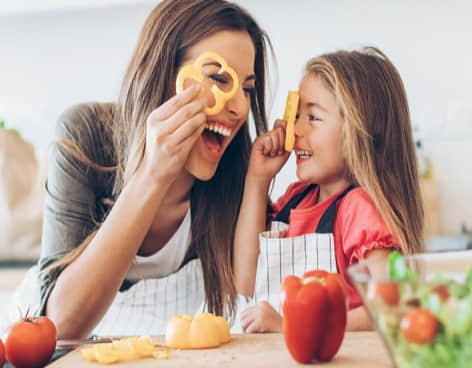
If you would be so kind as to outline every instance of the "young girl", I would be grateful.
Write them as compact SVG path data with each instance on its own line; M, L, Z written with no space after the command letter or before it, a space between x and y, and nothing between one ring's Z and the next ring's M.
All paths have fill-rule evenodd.
M163 334L169 319L176 314L197 313L202 308L220 315L234 310L236 294L232 278L231 261L233 235L242 196L251 143L247 121L250 110L258 133L266 130L264 97L266 36L252 17L237 5L224 0L164 0L154 9L146 20L124 78L119 101L115 104L83 104L68 110L59 121L58 134L63 143L53 153L48 173L39 282L40 312L54 319L60 339L85 337L91 332L106 335ZM226 72L222 72L217 60L205 60L200 70L205 82L176 94L176 78L180 68L193 63L204 52L216 53L233 69L239 83ZM212 97L203 94L206 81L224 91L230 83L236 90L217 114L207 115L205 106Z
M299 182L290 185L284 195L267 209L267 195L270 182L289 157L289 153L284 152L285 130L283 121L276 121L274 130L256 139L252 151L245 186L243 200L237 224L233 257L235 287L242 295L254 298L255 304L241 313L241 326L245 332L281 331L282 322L280 314L280 283L287 274L301 275L304 271L317 268L340 273L346 282L349 296L348 330L369 328L368 317L361 305L361 301L346 277L346 267L365 258L385 259L393 248L399 248L405 253L419 252L422 248L423 212L419 189L415 151L405 90L398 72L384 53L373 47L352 52L341 51L320 56L309 61L299 87L300 98L295 128L295 150ZM272 227L282 231L263 232L272 221Z

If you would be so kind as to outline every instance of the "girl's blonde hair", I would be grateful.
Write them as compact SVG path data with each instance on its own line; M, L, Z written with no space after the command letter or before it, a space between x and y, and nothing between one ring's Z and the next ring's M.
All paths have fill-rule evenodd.
M415 253L423 250L423 209L420 191L416 156L406 92L397 69L383 52L373 47L366 47L358 51L340 51L313 58L306 64L306 72L319 74L336 98L343 118L344 152L348 179L363 188L369 195L405 254Z
M117 197L137 169L143 158L145 147L146 119L151 112L175 94L175 83L177 72L189 48L205 38L217 32L226 30L247 32L251 38L256 52L254 65L255 89L251 97L251 111L257 134L267 131L267 121L265 112L266 48L271 45L265 33L247 12L235 4L222 0L163 0L149 15L141 31L138 42L124 77L119 100L117 106L101 113L109 118L104 120L103 128L112 134L116 167L110 169L115 172L113 199ZM245 176L249 160L251 141L247 124L245 123L227 148L213 177L206 182L197 179L191 191L192 241L202 265L208 311L221 315L225 312L234 313L236 294L232 276L232 258L233 236L242 196ZM52 271L59 272L78 257L92 240L100 224L97 224L97 229L86 237L80 245L64 257L45 269L45 273ZM101 169L84 155L74 142L61 142L60 147L92 168Z

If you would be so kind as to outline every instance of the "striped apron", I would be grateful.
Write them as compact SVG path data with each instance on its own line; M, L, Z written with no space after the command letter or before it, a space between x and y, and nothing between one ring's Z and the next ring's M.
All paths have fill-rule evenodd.
M290 211L296 207L310 191L314 189L315 185L310 185L305 190L291 198L287 204L272 222L271 230L259 234L259 254L257 268L255 288L253 298L240 298L238 309L240 311L263 300L269 302L281 314L280 292L283 279L288 275L293 274L301 277L307 270L322 269L332 273L337 271L334 245L333 230L338 201L346 195L353 187L349 187L334 200L322 216L315 232L293 237L286 237L288 226Z

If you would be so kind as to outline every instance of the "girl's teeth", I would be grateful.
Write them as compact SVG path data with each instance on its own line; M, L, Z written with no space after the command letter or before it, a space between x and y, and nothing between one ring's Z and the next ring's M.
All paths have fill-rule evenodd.
M300 151L297 153L297 157L300 158L310 158L312 155L313 154L307 151Z

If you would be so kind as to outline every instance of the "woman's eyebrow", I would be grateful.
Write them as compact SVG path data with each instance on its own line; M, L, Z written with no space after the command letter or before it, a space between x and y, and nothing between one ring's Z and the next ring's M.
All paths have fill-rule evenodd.
M246 81L252 81L256 79L254 74L252 74L248 76L245 80Z
M221 68L222 65L219 63L215 61L209 61L204 63L203 62L202 66L215 66L219 68Z

